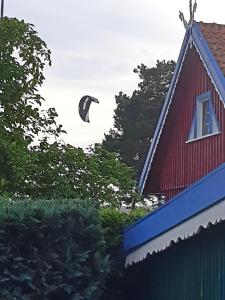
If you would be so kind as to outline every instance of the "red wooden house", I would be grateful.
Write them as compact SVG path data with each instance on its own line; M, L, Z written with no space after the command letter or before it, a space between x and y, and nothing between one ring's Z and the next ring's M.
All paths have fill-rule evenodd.
M140 189L145 193L162 193L169 199L214 169L225 161L225 112L224 108L225 102L224 86L225 64L225 25L212 24L208 24L200 22L194 24L191 30L186 34L173 80L168 95L165 106L158 125L141 178L140 185Z
M187 300L194 299L225 300L225 146L225 25L193 22L187 29L174 74L146 161L139 184L140 191L144 194L160 194L165 195L167 202L164 206L127 229L124 234L124 244L126 255L126 267L135 264L135 279L131 285L137 289L131 289L130 299L144 299L167 300L171 299Z

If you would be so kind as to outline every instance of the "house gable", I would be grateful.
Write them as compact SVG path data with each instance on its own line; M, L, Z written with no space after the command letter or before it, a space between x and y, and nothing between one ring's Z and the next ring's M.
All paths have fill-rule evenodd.
M189 137L196 108L196 99L205 93L211 93L211 101L213 110L215 113L212 125L215 130L215 122L221 124L221 131L224 132L223 124L225 123L224 109L225 97L225 81L224 76L216 60L204 38L203 34L207 34L206 28L210 27L209 34L215 36L215 28L221 25L210 25L202 23L194 23L193 27L187 31L184 40L174 75L156 130L146 161L139 184L139 188L141 192L161 193L165 194L169 198L188 186L225 161L224 155L220 154L225 147L221 142L225 140L223 135L212 137L187 145L188 138ZM216 56L220 57L220 51L214 50ZM211 158L213 153L219 153L218 157ZM218 58L221 65L223 65L221 58ZM225 29L222 32L225 38ZM208 44L212 46L214 42ZM216 133L220 133L218 129Z

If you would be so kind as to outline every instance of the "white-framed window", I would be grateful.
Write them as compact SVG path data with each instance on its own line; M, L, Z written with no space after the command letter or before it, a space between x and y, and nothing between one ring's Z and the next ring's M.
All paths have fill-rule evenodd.
M219 133L219 126L212 103L211 98L211 93L210 91L208 92L200 95L196 97L196 107L193 120L192 123L187 142L193 140L202 138Z

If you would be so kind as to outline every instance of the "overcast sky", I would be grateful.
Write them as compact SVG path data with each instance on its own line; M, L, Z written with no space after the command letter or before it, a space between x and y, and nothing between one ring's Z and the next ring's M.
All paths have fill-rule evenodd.
M84 147L96 142L100 142L106 132L113 126L113 111L115 107L115 96L121 90L129 94L137 87L138 78L132 71L138 64L143 63L150 67L154 66L157 59L172 59L176 61L178 56L184 34L184 29L178 17L178 10L183 11L188 19L188 0L62 0L5 0L5 15L22 19L35 25L40 37L45 40L52 53L53 66L45 71L46 80L41 92L46 99L47 106L55 106L59 114L59 122L63 124L68 133L64 140L74 145ZM199 0L196 20L221 23L225 24L225 2L221 0ZM87 93L99 99L100 104L93 103L90 110L90 117L91 123L84 123L79 117L77 108L80 98Z

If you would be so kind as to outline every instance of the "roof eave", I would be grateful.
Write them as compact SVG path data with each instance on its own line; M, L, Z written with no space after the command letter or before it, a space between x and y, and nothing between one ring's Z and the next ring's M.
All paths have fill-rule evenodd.
M157 210L141 219L127 228L124 232L124 250L126 254L128 254L134 251L148 242L152 241L175 228L184 223L190 220L213 207L221 202L225 203L225 188L224 184L225 174L225 163L220 166L177 195L164 205ZM212 221L212 216L215 216L215 220L225 219L220 216L222 215L215 214L207 214L210 218L205 221ZM223 203L223 208L220 212L225 216L224 212L225 206Z
M145 163L139 182L138 188L140 193L142 194L144 189L145 184L150 168L153 156L154 156L155 148L157 144L161 131L161 129L163 126L165 118L167 114L168 108L169 108L171 95L173 94L174 87L176 84L177 79L180 72L181 66L185 55L191 32L190 28L189 30L188 28L184 37L182 45L177 62L175 69L166 97L156 128L155 131L147 156Z

